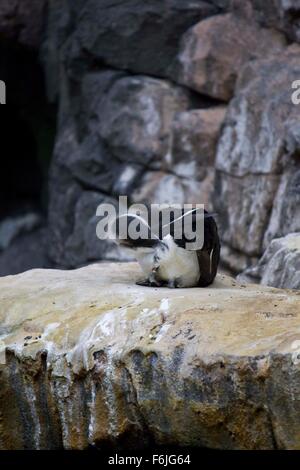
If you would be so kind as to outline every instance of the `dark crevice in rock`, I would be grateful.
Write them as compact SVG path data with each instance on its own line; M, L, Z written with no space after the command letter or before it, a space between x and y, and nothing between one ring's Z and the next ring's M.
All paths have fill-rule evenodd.
M114 66L104 60L93 56L90 51L83 49L82 51L84 55L85 59L86 68L88 72L99 72L112 71L121 74L112 79L110 87L112 87L115 81L122 77L149 77L154 79L163 80L181 88L187 92L190 96L191 102L190 109L204 109L228 104L228 102L224 100L211 97L207 95L199 93L181 84L172 77L167 77L164 75L151 74L151 73L146 74L135 72L131 70ZM72 80L77 80L74 76Z
M274 425L272 416L270 410L267 415L268 417L270 427L270 431L272 439L273 445L274 450L277 450L281 448L277 440L275 432L275 427Z
M20 364L20 360L11 352L7 351L7 364L9 368L9 381L12 394L11 401L14 403L16 418L23 428L16 430L19 435L18 437L23 440L24 449L30 450L35 448L35 444L33 436L33 431L35 424L32 418L29 401L25 400L24 401L25 381L23 374L23 369L24 365Z
M0 79L5 81L7 92L7 104L0 107L0 116L2 164L0 178L0 222L4 236L5 246L0 247L0 276L19 272L34 267L49 266L43 240L42 228L45 224L48 201L48 170L53 148L56 125L56 108L47 104L44 86L44 76L38 57L38 52L34 50L19 44L13 40L0 38ZM32 248L38 242L38 252L36 256ZM28 248L33 254L33 258L26 254Z

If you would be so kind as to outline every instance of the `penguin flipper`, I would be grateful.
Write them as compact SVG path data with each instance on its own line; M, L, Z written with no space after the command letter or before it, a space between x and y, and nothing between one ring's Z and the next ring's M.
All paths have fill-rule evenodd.
M198 251L197 254L200 271L200 277L198 282L198 286L201 287L206 287L210 285L214 280L216 274L215 270L211 270L210 268L211 264L211 259L210 255L208 251Z
M198 282L198 287L206 287L212 284L217 274L218 267L220 259L220 242L217 225L215 221L212 216L212 218L207 218L204 225L204 245L202 249L196 252L197 254L200 272L200 278Z
M198 287L206 287L212 284L217 274L218 267L220 258L220 246L219 239L217 239L213 246L211 250L201 250L197 252L198 261L199 265L200 273L200 277L198 283Z

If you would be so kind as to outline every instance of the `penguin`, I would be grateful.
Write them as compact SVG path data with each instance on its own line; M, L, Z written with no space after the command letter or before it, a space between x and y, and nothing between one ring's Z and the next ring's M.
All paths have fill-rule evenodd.
M162 227L159 227L158 236L151 237L152 231L150 227L145 220L137 215L131 214L126 214L128 226L135 219L139 219L141 223L145 224L148 235L146 238L141 238L133 239L128 236L126 239L117 239L115 240L120 246L125 248L133 254L140 266L145 276L144 279L137 281L136 285L155 287L183 288L196 287L206 287L213 283L216 276L220 259L220 242L217 225L214 219L214 215L204 211L204 242L202 248L193 250L187 248L190 241L183 236L179 239L176 238L174 228L176 223L182 221L185 215L182 210L182 216L176 219L171 220L168 229L168 234L162 237ZM195 219L197 213L197 209L190 211Z

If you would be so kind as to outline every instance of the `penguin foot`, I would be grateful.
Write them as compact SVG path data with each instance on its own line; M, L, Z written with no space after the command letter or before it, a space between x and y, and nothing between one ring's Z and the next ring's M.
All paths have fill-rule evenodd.
M136 285L140 286L149 287L164 287L166 284L163 282L162 282L155 280L151 280L151 281L148 279L143 279L136 282Z
M168 282L167 287L168 285L168 288L172 289L179 288L181 287L180 282L180 280L179 279L175 279L173 280Z
M144 279L136 281L136 285L141 286L145 286L149 287L150 285L150 281L147 279Z

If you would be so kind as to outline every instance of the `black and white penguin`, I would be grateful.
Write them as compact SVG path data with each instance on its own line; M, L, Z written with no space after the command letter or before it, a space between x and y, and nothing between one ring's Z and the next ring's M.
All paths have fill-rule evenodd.
M179 239L174 238L174 222L178 223L178 219L172 220L169 225L168 235L151 238L151 228L146 224L150 236L146 239L139 238L134 240L129 237L121 240L116 240L119 245L125 247L131 251L140 265L142 270L146 277L145 279L137 282L138 285L156 287L182 288L189 287L208 287L214 280L217 273L220 256L220 243L217 226L213 216L204 210L204 242L202 248L198 250L189 250L186 247L189 242L184 236ZM134 215L126 214L128 224L138 217ZM196 211L191 215L196 216Z

